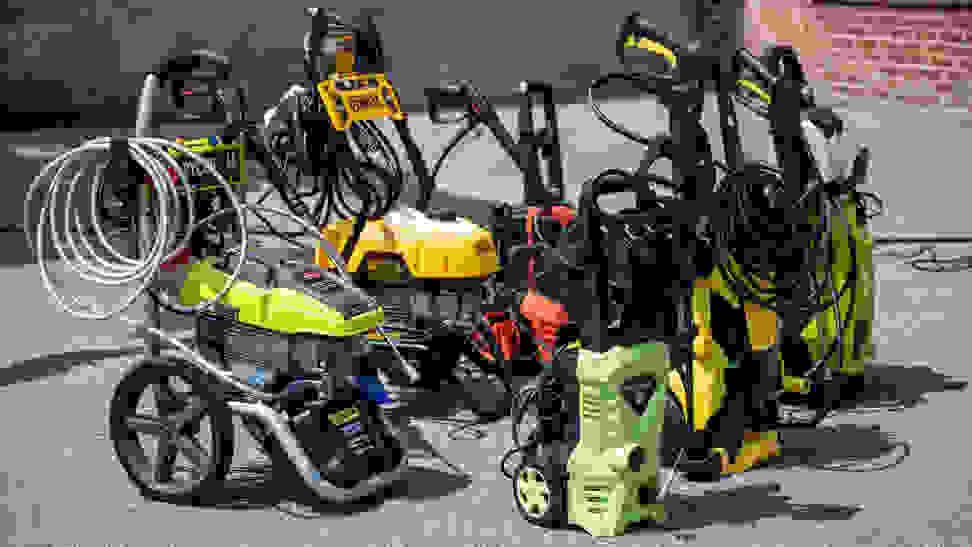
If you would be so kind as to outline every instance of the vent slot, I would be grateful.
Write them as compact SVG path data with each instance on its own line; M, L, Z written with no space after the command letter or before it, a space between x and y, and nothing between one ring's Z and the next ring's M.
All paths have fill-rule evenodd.
M384 312L386 324L400 326L411 326L414 324L413 319L413 315L410 302L406 303L401 302L401 298L389 297L383 298L379 297L378 301Z
M594 514L599 514L607 512L607 508L603 505L609 503L610 495L612 489L610 485L605 483L590 483L583 486L583 501L586 506L586 512Z
M314 282L311 286L314 290L324 293L331 292L342 288L341 284L335 280L324 277L322 280Z
M581 397L581 412L583 419L592 420L599 420L602 413L602 402L599 392L595 389L590 388L586 386L582 388Z

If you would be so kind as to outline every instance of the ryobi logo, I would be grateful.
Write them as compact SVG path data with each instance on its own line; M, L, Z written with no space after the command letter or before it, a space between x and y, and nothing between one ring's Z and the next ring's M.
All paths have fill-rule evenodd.
M358 417L359 413L357 409L353 407L351 407L329 415L328 417L329 421L336 426L342 425Z
M210 171L202 164L192 159L187 158L180 164L190 178L196 178L211 175ZM214 170L218 170L215 161L209 158L205 158L205 165Z

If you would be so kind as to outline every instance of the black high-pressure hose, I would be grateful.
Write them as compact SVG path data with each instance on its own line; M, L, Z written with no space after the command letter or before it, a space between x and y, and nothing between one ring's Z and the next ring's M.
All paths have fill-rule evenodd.
M540 444L540 440L536 436L536 431L531 432L526 443L520 444L520 426L528 408L532 404L538 403L544 392L551 389L550 384L553 380L542 372L538 377L536 385L526 387L516 394L511 405L511 412L513 435L513 447L505 452L500 462L500 469L505 477L512 480L514 477L509 473L506 464L516 454L528 451Z
M478 127L479 123L467 123L467 127L463 129L452 137L444 149L434 166L430 176L433 181L437 178L438 173L444 163L447 156L460 144L463 139ZM452 123L456 123L463 120L463 118Z
M446 159L462 141L464 138L477 129L484 122L468 113L455 119L439 122L443 124L456 124L465 121L467 126L454 135L443 149L442 153L436 161L431 172L430 177L433 182L436 178ZM477 88L469 81L460 82L470 93L473 98L482 103L489 105L488 98Z

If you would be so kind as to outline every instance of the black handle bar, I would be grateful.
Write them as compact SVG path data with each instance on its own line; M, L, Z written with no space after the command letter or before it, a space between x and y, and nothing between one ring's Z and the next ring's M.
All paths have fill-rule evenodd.
M216 82L229 80L232 66L229 59L224 55L208 50L195 50L190 53L172 56L163 60L155 65L150 72L163 81L183 81Z

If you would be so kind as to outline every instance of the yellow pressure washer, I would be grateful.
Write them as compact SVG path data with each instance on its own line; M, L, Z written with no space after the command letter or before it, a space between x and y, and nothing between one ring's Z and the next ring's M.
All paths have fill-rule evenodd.
M787 154L787 149L801 150L806 127L794 113L809 113L811 126L824 133L839 124L823 109L815 109L809 89L798 77L774 77L761 61L742 49L726 60L701 48L682 48L635 13L624 22L617 45L622 64L630 68L629 48L639 48L668 61L668 73L608 75L594 82L592 90L612 78L624 79L658 95L670 112L670 134L646 138L608 119L591 100L595 115L613 130L647 147L638 175L644 177L658 158L672 160L675 174L674 193L688 198L714 187L724 216L713 213L704 228L706 244L712 247L714 268L696 279L690 315L697 332L688 352L677 358L669 379L663 464L681 467L690 478L710 480L725 474L742 471L780 452L777 428L785 422L779 414L789 392L815 395L811 423L818 423L838 398L819 372L828 369L818 364L803 371L796 370L793 346L809 349L808 337L822 357L827 357L819 342L832 342L830 356L850 355L865 360L873 295L870 290L853 291L861 271L870 271L866 227L859 217L827 232L820 225L840 215L831 208L839 201L844 212L862 213L862 199L855 189L866 173L867 151L858 156L853 175L807 189L804 183L811 176L810 154ZM776 108L771 119L782 168L743 161L732 100L748 87L740 84L741 69L761 77ZM700 120L705 80L716 80L726 165L714 160ZM836 321L834 308L844 313L840 326L849 324L848 313L856 309L860 320L850 336L837 337L847 329L828 329L825 322ZM785 228L790 239L778 236L761 241L746 238L740 227L762 227L760 234L771 235ZM773 196L759 216L753 214L757 196ZM820 260L821 250L842 249L838 256ZM768 213L773 217L761 226L753 226L753 220ZM716 185L715 166L729 174ZM793 336L794 325L802 326L803 339ZM803 203L809 194L817 201L812 208ZM803 195L787 194L787 188L801 188ZM754 269L764 272L763 280L753 274ZM812 287L799 282L813 277ZM819 328L823 336L809 337ZM841 298L850 290L852 299Z
M370 15L349 23L332 11L310 10L311 30L305 38L305 60L319 100L317 112L303 112L301 123L311 130L315 124L327 124L340 133L357 123L392 120L420 186L415 207L389 205L380 215L363 210L346 218L321 226L322 237L336 247L347 251L346 261L356 283L379 301L386 315L386 333L395 344L374 332L369 342L377 349L389 349L416 363L421 378L410 386L434 389L443 381L473 387L469 380L484 381L504 394L497 401L469 392L469 402L481 417L497 418L505 414L510 389L501 370L472 346L473 318L477 317L484 281L500 268L490 231L448 210L428 210L435 182L410 131L406 115L399 103L398 94L385 71L385 58L381 37ZM317 265L328 270L334 264L320 248L316 256ZM362 218L365 226L356 240L348 242ZM339 44L333 57L323 45L334 40Z

